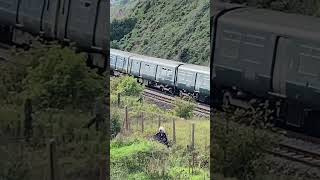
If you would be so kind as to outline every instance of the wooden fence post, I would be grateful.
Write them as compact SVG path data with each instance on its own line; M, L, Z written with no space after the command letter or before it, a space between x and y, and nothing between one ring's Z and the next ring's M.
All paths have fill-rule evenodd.
M161 115L159 115L158 120L158 129L161 125Z
M175 119L173 119L173 141L175 144L176 140L176 134L175 123Z
M195 140L194 142L195 138L194 140L195 136L194 138L195 133L194 135L195 129L195 123L192 123L192 135L191 146L192 150L194 150L194 146Z
M58 180L57 162L56 151L56 143L54 139L51 139L49 142L49 157L50 177L49 179L52 180Z
M141 128L142 134L144 131L144 114L145 113L141 112Z
M99 180L106 180L107 176L107 172L106 161L106 157L103 157L100 161L100 176Z
M125 110L125 130L128 131L128 109L126 105Z
M120 97L121 99L121 94L119 92L118 94L117 101L118 109L120 106L121 100Z

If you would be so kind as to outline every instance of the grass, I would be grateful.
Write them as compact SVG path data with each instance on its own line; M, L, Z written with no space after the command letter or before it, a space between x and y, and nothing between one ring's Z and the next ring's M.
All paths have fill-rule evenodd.
M123 124L123 120L125 116L124 106L129 105L128 118L130 122L130 132L119 134L111 143L111 162L113 162L111 169L111 179L178 179L209 179L209 155L210 133L210 122L208 119L194 118L187 120L176 117L173 112L161 109L155 105L144 101L143 105L135 102L137 98L131 97L122 97L122 103L120 108L115 107L116 103L115 99L111 97L111 113L120 113L120 124ZM176 135L176 140L171 149L167 149L164 145L149 140L151 136L157 133L159 118L160 118L161 126L165 127L169 140L173 141L173 130L172 125L173 119L175 119ZM191 144L191 124L195 122L195 146L196 150L195 161L195 167L193 167L193 173L189 173L191 156L190 152L186 146ZM141 132L141 119L140 112L144 111L144 133Z
M191 172L191 168L187 166L182 166L179 163L179 159L184 158L179 150L180 149L175 148L171 150L168 149L164 146L156 142L150 141L140 137L135 136L130 138L121 136L122 138L113 140L111 143L111 175L112 179L172 179L195 179L193 180L202 179L208 179L209 170L197 167L193 167L193 173Z

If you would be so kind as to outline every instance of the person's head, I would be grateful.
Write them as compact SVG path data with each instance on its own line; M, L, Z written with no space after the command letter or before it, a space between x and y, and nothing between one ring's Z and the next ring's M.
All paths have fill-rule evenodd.
M160 134L161 133L165 133L165 131L164 127L160 126L159 129Z

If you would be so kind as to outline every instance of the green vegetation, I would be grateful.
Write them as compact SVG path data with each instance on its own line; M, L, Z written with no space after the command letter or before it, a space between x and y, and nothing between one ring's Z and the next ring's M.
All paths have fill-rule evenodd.
M117 117L118 123L124 125L124 121L125 115L123 106L128 106L128 118L130 122L130 127L131 131L125 133L125 128L120 129L122 132L117 134L111 142L111 179L189 179L209 179L209 129L210 123L208 119L201 119L193 118L187 121L176 116L174 110L169 111L161 109L157 106L146 101L142 103L139 101L141 93L129 96L121 96L121 103L119 109L117 106L117 93L120 88L120 84L126 85L131 83L126 80L130 77L123 77L119 78L115 78L111 80L111 117ZM165 127L167 135L169 139L173 144L172 148L168 149L162 144L149 140L158 130L159 117L161 121L161 126ZM192 158L192 151L188 147L191 142L191 122L195 122L195 145L196 149L193 153L195 153L195 164L192 169L190 165ZM173 138L173 119L175 119L176 143L172 142ZM142 111L144 120L144 132L141 132L141 115ZM135 81L137 87L142 86Z
M88 109L88 102L93 102L95 98L102 95L104 90L103 87L104 78L85 65L85 56L82 54L75 54L71 49L55 46L43 47L35 48L25 52L13 52L13 59L12 63L8 63L0 67L1 72L0 77L1 84L0 91L2 96L1 99L7 103L21 105L26 97L32 98L35 105L40 108L57 108L62 109L68 106L72 106L73 108Z
M111 41L116 40L118 41L131 31L134 27L136 23L136 19L130 18L125 18L127 19L116 20L118 19L113 20L111 24Z
M185 100L177 98L175 101L175 109L174 107L175 115L177 115L179 117L189 119L187 118L191 118L193 115L193 111L196 105L195 104L192 99L189 99Z
M105 127L102 123L102 130L98 131L94 128L84 128L85 125L94 117L91 112L96 98L103 96L103 85L105 80L104 76L97 75L97 73L86 66L84 54L76 54L73 50L54 45L42 45L26 51L12 50L12 57L9 62L2 63L0 67L0 100L1 104L0 113L0 135L1 139L0 148L0 179L8 179L13 180L24 179L26 180L49 179L49 155L48 144L51 139L55 139L56 144L57 170L56 174L62 179L98 179L99 160L104 156L107 144L105 136ZM23 107L26 99L31 99L32 109L30 105ZM31 132L29 138L25 138L25 132ZM28 120L32 119L30 125Z
M144 0L142 1L129 1L124 5L115 5L111 7L112 24L119 24L117 19L121 19L121 22L125 22L129 21L129 18L136 19L137 21L133 29L122 38L120 40L116 40L119 36L110 37L115 40L111 42L111 47L131 52L157 57L185 62L189 63L205 65L209 65L209 46L210 48L209 39L210 36L209 19L210 0L199 0L191 1L181 0L173 1L167 0L163 1L149 0ZM112 26L114 31L132 25L131 23L126 24L122 26ZM128 31L119 31L123 33Z
M138 84L136 79L130 76L125 76L118 80L121 81L117 84L115 84L117 89L115 92L125 96L140 96L144 89L144 86L141 86L139 83Z

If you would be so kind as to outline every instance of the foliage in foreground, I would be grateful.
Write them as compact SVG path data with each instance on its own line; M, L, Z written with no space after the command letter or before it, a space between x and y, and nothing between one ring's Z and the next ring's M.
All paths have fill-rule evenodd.
M95 98L103 95L104 90L103 86L104 82L104 78L100 76L93 70L86 66L85 57L83 54L77 54L72 50L68 48L62 48L58 46L51 45L49 46L42 46L33 48L29 51L13 52L13 58L12 63L7 63L0 67L0 81L4 86L0 86L1 99L7 103L22 104L22 103L26 97L32 98L34 104L41 108L60 108L62 109L68 106L71 106L75 108L87 108L93 106L87 102L94 102ZM2 96L5 94L10 94L10 96Z
M105 159L105 148L107 144L104 131L97 131L93 128L88 129L83 127L92 119L92 115L88 112L92 110L92 105L97 97L103 96L103 91L104 77L99 75L93 70L89 69L86 65L84 55L75 53L73 50L53 45L39 45L38 47L34 47L27 51L13 50L11 62L3 62L0 67L0 101L2 105L0 108L0 179L18 180L23 179L27 180L48 179L49 173L49 155L48 144L50 139L54 138L56 141L56 152L58 171L57 173L61 179L76 179L80 180L89 179L98 179L98 163L102 155ZM32 133L28 141L24 136L25 128L23 103L26 98L32 98Z
M272 143L274 139L271 134L263 130L258 129L255 127L251 127L240 125L230 120L235 117L230 113L228 114L222 113L220 114L216 114L215 121L215 125L212 129L214 140L211 141L211 148L213 148L213 154L211 157L213 160L214 165L214 172L223 174L227 177L235 177L242 180L251 180L255 179L261 174L268 174L264 171L266 170L266 165L264 162L265 154L264 150L272 147Z

